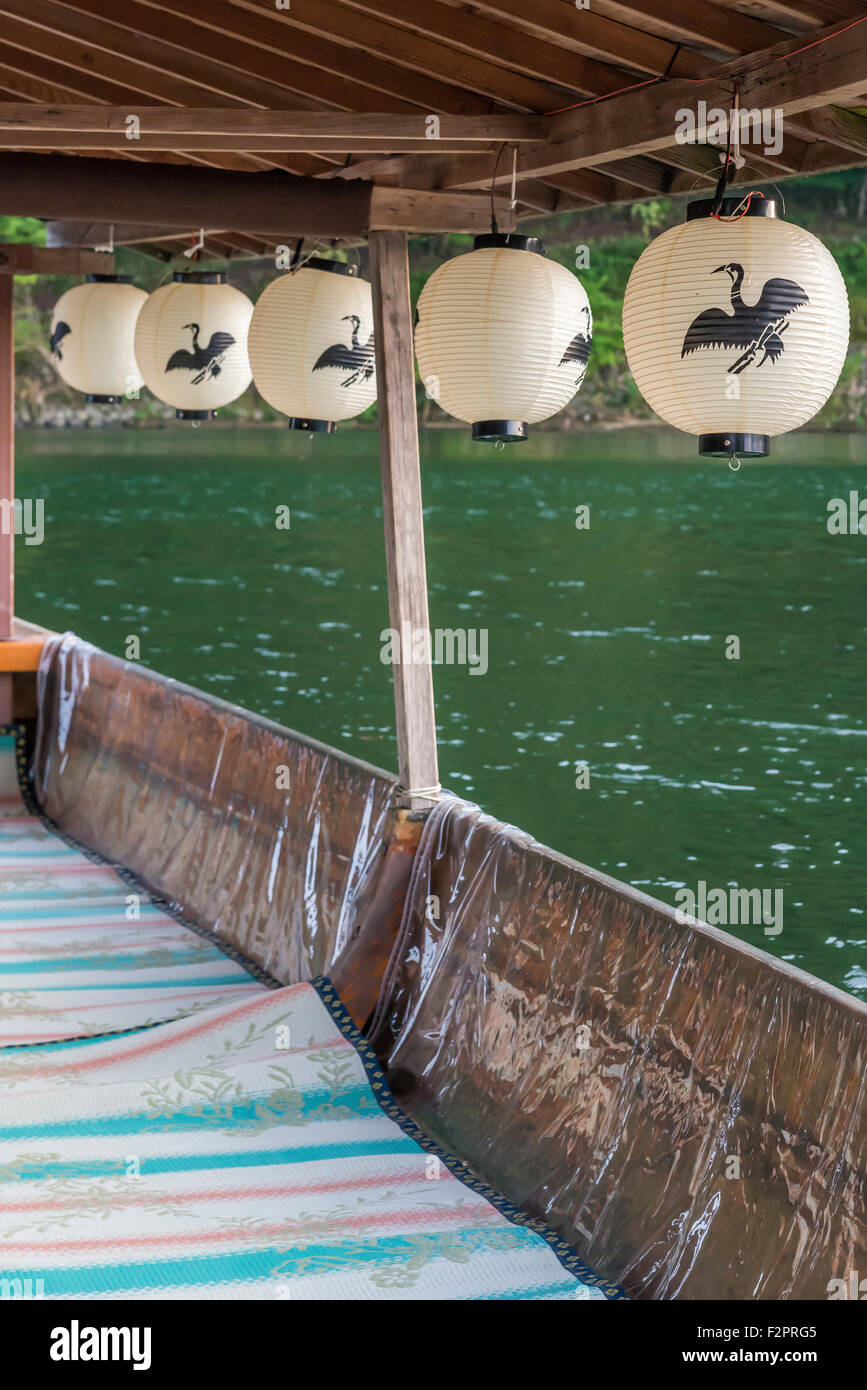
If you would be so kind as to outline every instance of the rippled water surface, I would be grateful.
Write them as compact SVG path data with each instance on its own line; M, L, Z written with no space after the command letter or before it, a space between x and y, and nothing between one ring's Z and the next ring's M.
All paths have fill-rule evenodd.
M432 625L488 630L488 672L481 676L455 665L434 668L443 783L552 846L672 902L680 885L783 890L783 931L769 936L761 925L732 926L736 934L867 998L865 866L867 535L829 535L827 502L867 488L863 438L802 435L778 442L775 461L731 473L723 462L696 460L689 438L645 430L603 435L542 435L500 454L453 431L428 431L422 441ZM281 430L245 431L178 428L148 432L19 432L18 496L45 498L46 536L42 546L17 545L17 608L24 617L79 634L118 654L128 633L141 636L144 663L389 768L396 767L390 671L380 660L380 632L388 626L376 434L346 430L329 438L296 438ZM576 530L576 506L590 507L590 529ZM291 508L290 530L274 526L279 506ZM589 786L576 789L577 763L589 764Z

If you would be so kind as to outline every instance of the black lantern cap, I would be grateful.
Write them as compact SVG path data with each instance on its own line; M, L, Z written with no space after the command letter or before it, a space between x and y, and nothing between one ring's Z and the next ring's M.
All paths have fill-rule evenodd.
M747 195L740 197L734 196L724 198L717 210L714 206L715 199L703 199L691 202L687 207L687 221L711 217L716 210L721 218L731 218L738 214L738 221L741 216L778 218L778 205L776 199L752 196Z
M712 433L699 436L699 455L707 457L722 457L729 458L735 455L747 457L767 457L770 453L770 439L766 435L750 433Z
M351 276L357 276L357 268L355 264L319 257L311 257L301 264L297 269L305 269L309 268L321 271L329 272Z
M542 255L547 255L545 244L540 238L511 233L492 232L478 235L474 238L473 250L489 248L503 248L520 250Z
M100 394L88 393L86 396L86 402L96 404L118 404L122 402L123 396L115 394Z
M472 439L490 442L519 442L527 439L529 430L528 423L516 420L500 419L475 422L472 426Z
M86 279L87 283L106 283L129 284L133 283L133 277L129 275L103 274L92 273L87 275Z
M290 429L312 433L316 432L331 433L335 431L337 427L336 422L332 421L313 419L306 419L298 417L290 417L287 424Z
M187 410L178 409L176 412L176 418L181 420L200 421L210 420L216 416L216 410Z
M224 272L212 271L174 271L173 276L173 282L208 284L224 284L226 279Z

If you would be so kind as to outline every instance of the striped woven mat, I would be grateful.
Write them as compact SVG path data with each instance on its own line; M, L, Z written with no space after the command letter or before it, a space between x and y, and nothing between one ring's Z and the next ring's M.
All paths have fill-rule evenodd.
M138 916L128 916L129 883L53 834L22 802L14 779L14 743L4 735L0 747L0 972L0 1285L4 1296L115 1299L603 1299L623 1296L585 1267L571 1249L477 1180L454 1156L440 1152L395 1105L373 1055L326 980L271 989L139 893Z

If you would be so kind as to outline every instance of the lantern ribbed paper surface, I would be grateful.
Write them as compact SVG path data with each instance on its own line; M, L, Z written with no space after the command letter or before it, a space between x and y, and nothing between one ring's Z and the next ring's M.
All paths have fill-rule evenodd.
M716 438L720 445L735 435L750 439L775 436L801 426L819 410L831 394L843 364L847 348L849 316L845 285L833 257L814 235L773 216L762 215L721 221L705 215L666 231L648 246L633 269L624 297L623 330L628 363L640 391L655 412L674 427L700 436ZM766 445L745 452L768 452ZM701 452L724 452L704 446Z
M58 300L52 316L50 345L57 372L68 385L97 401L112 401L137 392L143 383L134 352L134 334L139 313L147 298L147 294L122 278L111 276L95 276L68 291Z
M358 415L376 400L372 297L370 283L355 277L346 264L316 259L270 283L258 300L251 322L248 345L250 364L257 389L268 403L290 417L298 428L317 428Z
M173 283L161 287L150 295L140 314L135 335L135 354L145 383L155 396L176 408L185 418L202 418L239 397L250 384L251 376L247 354L247 334L254 305L238 290L221 282L221 276L180 272Z
M415 343L419 372L429 395L449 414L468 423L532 424L550 417L566 405L583 381L592 339L592 318L588 298L578 278L563 266L534 251L497 245L481 247L440 265L426 284L419 299Z

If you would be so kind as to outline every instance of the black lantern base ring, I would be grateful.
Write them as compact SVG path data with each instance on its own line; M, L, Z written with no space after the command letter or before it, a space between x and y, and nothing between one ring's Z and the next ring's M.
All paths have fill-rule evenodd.
M122 402L123 396L115 394L98 394L88 393L85 401L89 404L118 404Z
M472 424L472 439L489 442L502 443L523 441L528 438L529 428L526 422L515 420L502 419L478 421Z
M699 436L699 455L706 457L730 458L734 455L746 457L767 457L770 453L770 438L765 435L750 433L712 433Z
M176 412L176 418L181 420L200 421L213 419L216 415L216 410L186 410L178 409Z
M312 433L317 432L332 433L337 429L336 421L291 417L288 421L288 428L295 430L299 430Z

